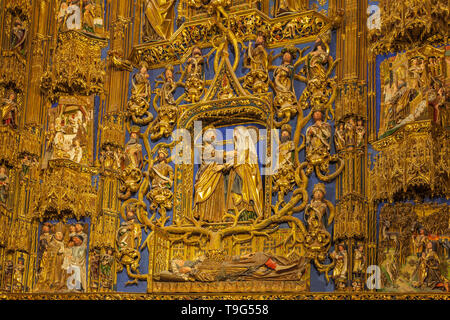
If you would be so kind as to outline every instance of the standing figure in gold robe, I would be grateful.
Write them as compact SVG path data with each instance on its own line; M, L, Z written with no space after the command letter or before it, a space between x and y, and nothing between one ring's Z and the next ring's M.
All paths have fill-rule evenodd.
M235 150L237 154L229 176L227 191L227 212L239 214L239 220L247 220L251 218L263 217L263 192L262 181L258 164L256 148L256 141L253 141L249 131L244 126L239 126L234 129L233 135Z
M174 0L147 0L145 7L145 16L148 22L158 37L165 40L169 38L172 32L172 23L174 16L174 10L173 10L175 2ZM148 33L147 31L146 35L149 36ZM157 40L156 38L151 40ZM151 37L149 37L150 41Z
M225 193L224 170L226 170L226 166L223 161L226 154L223 150L219 150L214 147L214 143L216 139L216 134L215 129L208 129L203 136L202 155L202 163L196 175L194 202L194 217L199 220L211 222L220 222L225 211Z
M312 115L314 124L307 129L306 134L306 159L313 164L320 163L325 158L329 155L331 144L331 127L328 123L323 121L323 114L321 110L315 110Z
M330 254L331 258L336 261L335 267L333 271L333 278L338 289L342 289L345 288L347 279L347 266L348 268L347 259L347 252L344 242L337 245L337 249Z

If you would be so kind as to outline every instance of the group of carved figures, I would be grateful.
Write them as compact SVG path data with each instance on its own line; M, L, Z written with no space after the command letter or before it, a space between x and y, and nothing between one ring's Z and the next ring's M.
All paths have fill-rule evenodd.
M450 283L448 270L448 263L450 259L450 242L448 234L448 220L450 216L447 205L434 206L435 212L425 217L418 218L413 206L406 204L385 205L381 210L380 219L380 232L379 261L382 272L381 279L383 288L388 288L404 291L409 288L423 290L440 290L450 292ZM423 209L430 210L429 206Z
M302 55L304 49L290 47L283 49L281 53L274 57L269 55L265 47L265 37L264 32L260 31L256 39L254 45L250 43L244 54L243 67L250 71L240 79L244 88L248 89L255 94L263 94L268 92L270 86L275 93L274 102L276 114L280 121L276 123L278 127L286 123L299 112L300 108L305 109L311 106L324 110L331 94L332 81L330 81L329 76L336 63L330 55L326 37L319 38L315 43L313 50L305 56L296 59L298 54ZM157 115L155 120L149 110L151 103L151 96L152 92L147 71L147 64L142 62L139 71L133 76L131 95L128 104L128 111L133 121L139 125L145 125L151 123L151 140L157 140L164 136L169 137L172 132L177 119L178 105L183 99L189 103L198 103L205 92L207 81L205 77L205 71L207 58L211 53L204 55L199 47L194 46L178 81L174 80L174 68L170 64L159 77L163 80L154 82L162 85L155 90L156 94L152 102ZM222 99L234 97L234 93L229 83L224 82L218 97ZM308 84L300 100L297 99L294 86L294 80L299 80ZM178 87L184 87L184 93L176 100L174 96ZM279 66L272 66L270 62L279 56L283 59ZM297 74L296 69L302 63L306 66ZM273 69L273 80L268 74ZM216 48L219 54L221 49Z
M337 290L342 290L351 285L352 290L356 291L360 291L364 289L365 271L367 267L366 256L364 252L364 244L358 243L354 249L352 264L353 262L352 275L352 280L349 284L349 266L348 268L349 259L347 251L347 247L345 243L338 243L335 250L330 255L333 260L335 260L335 267L332 276Z
M103 17L104 13L103 6L103 1L99 0L89 0L85 1L77 0L63 0L61 2L57 18L58 18L59 29L62 31L71 30L83 30L90 33L102 34L103 29Z
M54 224L48 223L44 223L41 229L41 233L39 237L38 254L38 269L36 287L36 291L86 291L87 287L86 266L88 237L83 223L79 223L67 225L60 223Z

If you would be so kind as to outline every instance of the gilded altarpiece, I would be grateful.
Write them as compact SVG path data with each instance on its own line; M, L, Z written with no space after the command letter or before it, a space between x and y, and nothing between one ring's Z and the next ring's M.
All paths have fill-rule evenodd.
M255 1L59 0L1 1L0 128L0 297L4 299L174 299L200 297L207 299L310 299L449 299L449 225L448 94L450 65L447 38L443 33L449 13L444 1L363 1L349 0Z

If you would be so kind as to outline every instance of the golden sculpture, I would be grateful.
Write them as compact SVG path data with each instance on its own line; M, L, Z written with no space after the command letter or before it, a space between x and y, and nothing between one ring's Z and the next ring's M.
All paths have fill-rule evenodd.
M288 122L291 118L296 115L298 106L293 84L295 69L294 61L296 57L297 50L293 48L283 49L281 53L282 55L282 64L274 69L273 76L274 92L275 90L276 95L274 99L274 106L278 108L277 117L283 119L282 123Z
M199 47L193 47L192 51L191 56L186 63L186 67L182 77L182 79L184 75L185 81L185 86L186 95L185 100L189 102L198 102L204 90L204 66L205 60Z
M167 66L163 74L163 79L161 88L157 88L157 98L158 96L160 105L158 106L154 103L153 105L158 114L157 118L154 121L151 126L152 128L152 132L151 139L155 141L160 139L162 137L167 137L172 134L174 127L176 123L178 110L176 102L173 95L178 85L174 80L174 71L173 66Z
M268 73L269 67L268 54L265 48L266 44L266 41L264 33L261 30L257 35L254 46L250 44L247 50L243 60L244 66L251 70L246 75L244 81L243 87L251 89L255 93L264 93L268 91L269 84L268 83Z
M158 37L164 39L168 39L172 32L172 24L174 17L173 6L174 8L175 1L173 0L165 1L167 0L147 0L145 4L145 16L151 27ZM149 31L145 31L148 33L143 37L153 40L151 36L152 35L148 35Z
M286 194L294 188L295 182L294 152L295 148L293 141L291 139L291 135L292 127L288 124L284 124L281 128L281 143L278 149L279 158L278 161L278 169L274 176L274 185L273 192L278 192L278 199L283 199Z
M448 299L449 227L448 192L449 183L448 122L449 47L444 32L449 11L442 0L381 2L365 29L366 9L375 10L376 4L357 1L244 1L150 0L106 2L102 0L20 1L2 3L2 50L0 68L1 121L0 126L0 296L4 299L124 299L223 298ZM325 285L323 280L334 281L334 293L308 293L311 284ZM369 266L379 265L381 287L371 289ZM134 294L129 286L146 283ZM228 136L218 141L221 132Z
M255 142L249 132L245 127L239 126L234 129L233 133L234 145L236 153L234 163L230 170L229 181L227 191L226 208L227 212L233 212L241 219L247 220L251 217L255 218L263 216L263 195L262 184L257 155L255 146Z
M128 103L128 109L132 118L135 123L142 125L149 123L153 120L153 116L148 110L150 105L151 89L149 80L149 76L147 70L146 63L142 63L141 67L138 73L134 75L132 83L132 94Z
M211 128L205 132L202 139L203 143L202 148L202 163L196 174L194 189L195 189L194 202L194 217L203 221L214 222L218 222L222 221L223 216L226 211L225 192L224 171L229 168L224 163L227 158L226 154L223 150L219 150L214 147L216 140L216 134L215 129Z
M291 13L307 9L307 3L303 1L282 0L278 0L277 2L276 0L275 13L276 17L277 16L288 13Z
M162 219L162 224L165 223L164 219L166 215L166 210L170 210L172 207L172 194L171 190L173 183L173 168L167 163L169 155L167 148L160 148L157 152L157 164L150 163L148 169L148 175L151 179L151 188L147 196L151 203L151 209L159 208L159 213Z

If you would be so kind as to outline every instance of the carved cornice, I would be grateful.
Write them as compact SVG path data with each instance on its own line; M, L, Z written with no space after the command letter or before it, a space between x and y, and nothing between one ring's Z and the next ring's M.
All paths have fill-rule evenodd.
M393 134L379 140L370 142L373 148L377 151L381 151L397 143L404 141L406 137L410 134L415 133L426 133L431 132L436 130L436 125L430 120L426 120L422 121L418 121L413 123L407 124L403 127L398 130Z
M313 41L321 34L325 33L332 28L332 23L329 18L313 10L284 16L273 19L256 9L241 11L230 17L230 28L240 40L245 41L255 39L256 33L260 30L264 29L267 36L267 47L272 48L283 47L290 44L297 43L305 43ZM218 35L220 34L215 25L211 23L211 18L202 19L185 23L167 40L142 44L134 47L131 54L130 61L137 66L142 61L146 61L150 69L154 69L162 67L168 64L178 64L186 60L190 52L191 47L196 45L202 48L210 47L212 43L218 40Z

